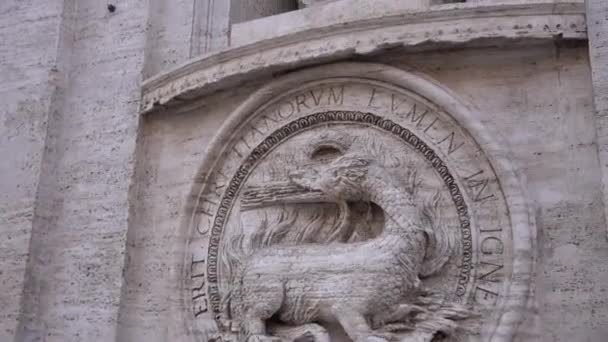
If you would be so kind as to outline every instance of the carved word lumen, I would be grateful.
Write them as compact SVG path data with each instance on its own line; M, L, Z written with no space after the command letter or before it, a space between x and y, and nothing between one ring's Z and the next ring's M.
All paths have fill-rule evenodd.
M278 103L271 109L267 111L253 124L243 130L244 134L234 143L225 159L243 159L254 146L254 141L271 133L272 125L287 120L306 109L313 109L325 106L340 105L344 103L345 92L349 90L345 85L333 87L322 87L297 94ZM438 116L433 114L431 110L418 104L412 104L400 94L383 92L375 88L371 88L368 103L369 108L380 107L379 103L383 101L389 103L388 108L397 116L406 120L411 120L415 128L419 129L418 134L422 133L433 141L435 145L443 149L449 156L464 146L465 142L457 139L454 131L439 137L430 136L430 130L442 119ZM205 235L211 227L211 220L215 213L222 193L229 179L225 174L218 172L208 178L215 180L208 187L206 192L202 197L197 211L207 217L206 224L201 223L197 229L200 234ZM489 193L488 184L496 181L484 176L484 170L478 170L467 177L467 185L474 194L474 201L483 201L493 198L495 194Z

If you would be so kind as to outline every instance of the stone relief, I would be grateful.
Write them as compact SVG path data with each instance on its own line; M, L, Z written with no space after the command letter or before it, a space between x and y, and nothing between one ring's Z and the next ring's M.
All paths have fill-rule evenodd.
M194 334L202 340L255 341L460 341L492 340L506 315L513 315L511 292L519 277L513 251L514 246L512 213L493 167L475 140L443 110L414 93L383 84L350 79L303 86L260 106L222 145L207 173L193 219L185 284Z
M440 301L422 287L419 276L428 277L440 270L452 254L450 233L440 223L440 191L427 201L417 197L420 184L415 167L410 169L396 157L392 166L381 162L382 155L371 155L358 151L338 156L327 165L295 171L289 174L290 182L283 185L269 185L247 192L245 198L250 197L267 205L316 201L334 201L342 214L339 222L322 242L305 244L301 241L284 241L281 237L293 230L303 238L307 235L303 228L287 222L256 232L251 241L251 253L235 257L230 264L234 265L231 289L228 294L232 317L239 323L241 339L245 341L275 340L267 336L267 321L276 316L282 327L276 321L270 330L276 335L292 341L312 335L315 341L330 341L329 336L323 327L323 323L338 322L352 341L429 340L439 331L446 334L459 326L454 322L472 315L464 306ZM358 234L354 234L355 223L350 213L349 202L375 203L384 213L384 223L379 235L355 244L363 236L372 235L369 228ZM235 238L234 250L242 250L242 235ZM321 325L299 329L302 325L316 322ZM406 177L398 171L405 166Z

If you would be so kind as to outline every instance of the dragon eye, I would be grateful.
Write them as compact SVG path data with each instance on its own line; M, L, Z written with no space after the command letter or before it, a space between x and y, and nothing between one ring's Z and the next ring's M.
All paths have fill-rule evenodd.
M343 153L341 148L331 145L319 145L311 154L311 159L326 160L330 160L334 159L338 156L339 156Z

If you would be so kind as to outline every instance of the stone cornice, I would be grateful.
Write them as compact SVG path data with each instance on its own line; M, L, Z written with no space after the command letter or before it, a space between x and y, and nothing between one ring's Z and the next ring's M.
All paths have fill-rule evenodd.
M363 17L342 23L329 23L325 26L316 26L257 41L193 59L169 71L145 80L143 86L142 113L192 100L197 97L266 75L308 65L375 53L387 48L400 47L407 51L431 50L457 46L484 46L558 39L587 39L584 2L527 1L523 2L482 5L478 3L436 6L420 11L411 10L398 14L373 18Z

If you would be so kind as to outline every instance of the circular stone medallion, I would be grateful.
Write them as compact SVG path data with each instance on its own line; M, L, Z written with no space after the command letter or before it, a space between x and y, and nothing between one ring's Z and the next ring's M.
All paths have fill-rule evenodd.
M492 135L470 119L470 113L439 87L401 71L375 67L376 78L339 77L348 72L359 73L367 67L348 65L337 76L314 81L315 72L302 77L292 76L253 97L226 125L210 149L201 172L201 181L193 190L196 204L188 219L191 234L187 250L184 283L193 335L235 341L240 323L235 317L230 299L243 260L253 259L264 249L272 251L274 247L335 249L336 244L348 244L354 249L381 238L393 218L385 206L397 200L349 201L346 207L324 194L313 191L304 192L290 181L293 174L305 169L324 170L344 156L366 155L388 170L380 178L399 184L418 206L427 228L441 231L440 242L448 246L446 257L430 271L420 275L422 288L440 301L451 308L466 308L467 313L452 319L459 328L449 332L448 340L490 340L512 336L528 296L528 278L532 262L530 242L533 233L524 199L500 149L487 137ZM345 338L344 330L324 325L333 341ZM425 324L412 313L407 319L414 331ZM270 332L281 323L281 317L266 320ZM323 300L313 303L300 298L302 305L323 307ZM337 290L337 296L348 296L357 292ZM375 267L371 255L365 267ZM392 279L378 278L376 282L388 282ZM434 256L428 247L425 258ZM286 298L283 310L290 305ZM302 297L312 296L304 290Z

